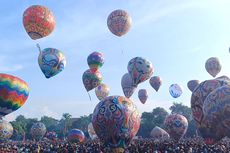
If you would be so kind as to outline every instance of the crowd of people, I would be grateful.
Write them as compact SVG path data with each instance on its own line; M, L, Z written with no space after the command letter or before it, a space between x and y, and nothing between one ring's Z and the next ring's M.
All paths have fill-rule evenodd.
M149 139L136 139L131 142L129 146L125 149L124 153L225 153L230 152L230 141L226 139L221 141L215 145L209 146L203 143L203 141L199 138L193 138L191 139L184 139L178 142L175 142L171 140L167 140L161 141ZM55 141L42 140L38 142L32 141L12 141L2 142L0 145L0 152L3 153L107 153L111 152L110 149L104 146L97 140L88 140L83 143L79 144L72 144L66 141L59 140Z

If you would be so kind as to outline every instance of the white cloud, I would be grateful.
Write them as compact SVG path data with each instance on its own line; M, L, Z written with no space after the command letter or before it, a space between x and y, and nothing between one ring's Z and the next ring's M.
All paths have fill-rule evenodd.
M15 115L11 113L11 114L6 115L3 119L9 122L12 121L14 121L16 117Z
M54 112L55 111L50 110L48 106L44 106L41 110L41 114L43 114L42 117L43 115L55 118L60 118L60 114L59 116L58 113Z
M17 71L23 69L23 66L19 64L11 64L11 57L4 55L0 55L0 71L12 72Z

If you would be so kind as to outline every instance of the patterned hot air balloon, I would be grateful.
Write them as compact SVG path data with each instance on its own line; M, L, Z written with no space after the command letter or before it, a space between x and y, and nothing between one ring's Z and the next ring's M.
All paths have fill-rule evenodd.
M8 139L12 136L13 132L13 128L11 124L8 122L4 120L0 119L0 140L4 140L3 141Z
M110 90L108 86L105 84L102 83L95 88L95 93L98 99L101 100L108 96L109 94L109 90Z
M146 89L140 89L138 92L138 97L142 104L146 104L145 103L148 98L148 93Z
M31 128L31 132L30 130L32 136L33 136L34 139L39 140L44 136L46 132L46 128L44 124L41 122L36 122L38 123L34 123Z
M56 140L57 139L57 135L56 132L52 131L51 132L47 132L46 135L46 137L50 140Z
M128 67L127 68L130 75L133 81L133 85L136 86L140 83L145 81L146 80L150 78L153 73L153 66L151 62L147 60L142 58L143 57L136 57L132 59L131 59L128 64Z
M214 77L216 77L216 76L221 70L221 65L218 58L214 57L212 57L208 59L205 64L205 68L208 73Z
M168 133L163 129L157 126L153 128L150 134L150 136L154 139L162 139L163 140L171 138L170 137Z
M39 5L32 5L24 11L23 18L23 24L26 31L30 37L30 38L34 40L42 38L48 36L54 29L56 24L55 19L53 14L47 7Z
M80 143L84 142L85 138L85 136L83 132L81 130L77 129L73 129L69 131L67 137L68 141L72 143L76 143L80 142Z
M29 95L29 88L27 84L22 80L14 76L6 74L0 73L0 118L16 110L22 106L26 101Z
M122 10L116 10L114 11L108 16L107 21L107 25L110 31L115 35L120 37L128 32L131 26L132 22L131 18L126 11Z
M100 102L97 105L94 110L92 119L92 123L95 131L100 140L105 146L110 148L112 153L118 151L123 152L125 147L127 147L130 142L134 137L138 131L138 130L140 126L140 115L136 107L130 99L120 96L109 96L104 99Z
M100 84L101 84L102 80L102 76L100 72L98 71L96 71L89 69L84 72L82 77L83 83L87 91L87 92L95 88Z
M192 93L193 91L199 84L199 80L190 80L187 84L187 86Z
M46 78L48 78L52 77L56 75L62 71L63 71L66 65L66 59L64 55L60 50L53 48L47 48L41 51L39 46L38 45L40 52L38 59L38 62L41 69Z
M183 92L181 87L177 84L173 84L169 87L169 91L171 95L173 98L177 98L181 96L182 92Z
M125 73L127 74L124 74L121 80L121 84L123 92L125 96L125 97L130 98L134 92L136 88L133 84L133 81L129 73Z
M104 57L102 53L98 52L94 52L90 54L87 59L88 64L90 68L90 69L97 70L101 67L103 66L104 62Z
M150 78L149 82L150 84L156 91L157 92L162 84L162 81L160 77L158 76L154 76Z

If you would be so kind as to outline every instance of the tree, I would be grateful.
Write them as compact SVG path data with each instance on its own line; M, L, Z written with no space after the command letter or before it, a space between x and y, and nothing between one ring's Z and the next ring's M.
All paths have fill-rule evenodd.
M44 117L41 117L41 122L44 123L47 129L47 131L55 131L56 129L57 124L58 126L59 121L51 117L46 116L42 116Z
M62 116L62 122L64 122L64 128L63 132L64 140L66 135L66 134L68 130L71 125L70 118L71 120L72 115L71 115L68 113L64 113Z

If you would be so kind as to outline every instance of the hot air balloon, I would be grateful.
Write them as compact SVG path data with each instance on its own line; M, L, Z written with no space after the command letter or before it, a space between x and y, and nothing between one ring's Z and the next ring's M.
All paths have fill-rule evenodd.
M130 28L132 23L132 19L131 18L127 12L123 10L116 10L114 11L108 16L107 21L107 25L110 31L115 35L120 37L128 32Z
M89 91L95 88L100 84L101 84L102 80L102 76L100 72L98 71L94 71L90 69L89 69L84 72L82 77L83 83L87 91Z
M101 100L108 96L109 94L109 90L110 90L108 86L105 84L102 83L95 88L95 93L98 99Z
M153 66L151 62L147 60L142 58L143 57L136 57L132 59L131 59L128 64L128 67L127 68L130 75L133 81L133 85L136 86L140 83L145 81L146 80L150 78L153 73Z
M52 77L61 72L65 68L66 64L66 59L64 55L60 50L53 48L47 48L41 51L39 45L37 45L39 49L40 53L38 59L38 63L42 71L46 78L48 78Z
M208 73L214 77L216 77L216 76L221 70L221 65L218 58L214 57L212 57L208 59L205 64L205 68Z
M181 87L177 84L173 84L169 87L169 91L171 95L173 98L177 98L181 96L182 92L183 92Z
M190 80L187 84L187 86L192 93L193 91L199 84L199 80Z
M100 102L97 105L94 110L92 118L92 123L95 131L100 140L105 146L110 148L112 150L109 152L124 152L124 148L126 148L132 139L136 134L137 133L140 126L140 115L136 107L131 100L125 97L119 96L109 96L104 99Z
M35 140L39 140L44 136L46 132L46 128L44 124L41 122L36 122L38 123L34 123L32 126L30 131L31 133L31 134Z
M150 134L150 136L154 139L164 139L162 140L169 139L170 138L169 134L163 129L157 126L153 128Z
M4 120L0 119L0 140L4 141L5 140L9 139L12 135L13 133L13 129L12 125L8 122Z
M229 132L230 128L230 123L229 125L230 120L229 116L230 112L229 105L230 107L230 85L227 85L217 88L210 93L206 98L203 105L204 120L208 122L205 122L205 128L203 128L201 132L202 136L203 137L205 142L209 144L213 144L226 136L230 136Z
M142 104L146 104L145 103L148 98L148 94L146 89L140 89L138 93L138 97Z
M29 88L27 84L22 80L21 79L11 75L0 73L0 118L16 110L22 106L26 101L29 95Z
M85 139L85 136L83 132L81 130L77 129L73 129L69 131L67 137L68 141L72 143L80 143L78 142L82 143Z
M30 38L34 40L42 38L48 36L54 29L56 24L55 19L53 14L47 7L39 5L32 5L24 11L23 18L23 24L26 31L30 37Z
M149 82L152 87L156 90L156 93L158 91L162 83L162 81L160 77L158 76L154 76L150 78Z
M91 70L92 69L97 70L101 67L102 67L102 66L104 63L104 57L102 53L98 52L94 52L90 54L87 59L88 64Z
M127 74L124 74L121 80L121 84L123 92L125 96L125 97L130 98L134 92L136 88L133 84L133 81L129 73L125 73Z
M46 137L50 140L56 140L57 139L57 135L56 132L52 131L51 132L47 132L46 135Z
M94 130L92 123L91 122L88 126L88 133L91 139L93 140L97 138L98 138Z
M166 126L166 131L167 131L171 138L177 141L178 141L183 137L187 130L188 125L188 121L187 120L183 115L177 114L172 114L168 116L167 116L164 122L165 128Z

